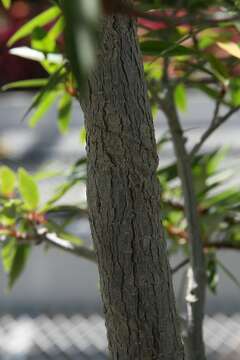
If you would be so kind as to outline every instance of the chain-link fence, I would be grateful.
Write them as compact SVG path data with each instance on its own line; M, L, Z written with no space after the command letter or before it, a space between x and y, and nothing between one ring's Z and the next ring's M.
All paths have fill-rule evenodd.
M27 315L20 316L16 318L10 315L5 315L0 318L0 360L40 360L49 359L60 360L67 359L76 360L84 359L102 360L107 358L106 346L107 346L104 320L98 315L93 315L87 318L79 314L69 317L61 314L51 317L41 315L34 318ZM206 317L204 326L205 338L207 349L207 358L210 360L240 360L240 314L230 317L220 314L213 317Z

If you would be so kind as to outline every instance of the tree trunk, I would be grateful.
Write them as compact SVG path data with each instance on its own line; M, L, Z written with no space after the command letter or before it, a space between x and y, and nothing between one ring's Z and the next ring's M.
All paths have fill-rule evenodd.
M82 101L82 106L85 116L87 135L88 176L87 191L91 228L98 259L101 292L104 308L109 344L109 349L113 359L128 360L184 360L184 355L179 332L170 272L160 218L160 204L159 185L156 176L156 170L158 163L152 118L146 92L141 58L136 39L134 21L120 16L114 16L104 19L100 46L97 59L98 64L90 78L86 95Z

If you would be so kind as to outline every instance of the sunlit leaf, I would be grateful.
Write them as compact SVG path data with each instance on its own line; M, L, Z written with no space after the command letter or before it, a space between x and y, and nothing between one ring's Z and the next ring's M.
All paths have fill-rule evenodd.
M57 41L60 36L63 32L64 28L64 21L63 17L60 17L56 22L50 29L48 32L45 28L40 27L36 27L33 32L32 34L31 41L31 47L37 50L43 51L45 54L48 53L56 53L58 50L57 45Z
M43 97L37 107L32 116L30 117L29 122L30 127L35 127L40 120L41 120L43 116L50 108L54 103L56 100L58 96L58 92L56 91L49 91L44 94Z
M41 181L50 179L56 177L62 176L62 171L58 170L40 170L34 174L34 177L35 181Z
M32 119L30 120L31 124L31 126L35 126L36 123L40 120L42 115L47 111L54 102L58 95L58 93L56 90L58 85L61 84L64 78L65 74L65 69L61 66L60 66L57 71L52 74L49 78L46 84L41 90L34 98L30 106L23 116L23 120L35 109L37 109L36 114L34 114Z
M80 142L83 144L87 143L86 142L86 136L87 136L86 132L86 128L84 127L83 126L80 132Z
M31 35L32 32L36 27L43 26L47 24L52 21L61 14L61 11L59 7L55 6L53 6L40 14L28 22L24 25L10 38L8 42L8 46L12 46L14 43L27 36Z
M60 17L54 25L48 32L47 37L48 39L55 40L63 33L65 24L64 17Z
M40 199L39 192L37 184L34 179L34 177L29 174L25 169L21 168L20 168L18 172L19 186L19 190L22 197L28 209L33 210L34 210L38 207Z
M186 111L187 105L187 98L185 85L183 83L179 83L175 88L174 93L174 99L177 107L182 111Z
M3 4L4 8L9 9L11 5L11 0L1 0L2 4Z
M229 54L235 57L240 59L240 48L238 44L233 42L229 42L225 43L221 42L217 42L217 44L218 46Z
M5 166L1 166L0 169L0 189L2 193L6 196L8 196L12 194L13 193L16 181L16 177L15 174L9 167Z
M239 106L240 104L240 81L239 77L238 77L231 79L230 84L230 93L231 101L234 106Z
M43 79L42 78L38 79L33 79L18 81L6 84L0 89L3 91L5 91L13 89L32 88L36 88L44 86L47 84L47 79Z

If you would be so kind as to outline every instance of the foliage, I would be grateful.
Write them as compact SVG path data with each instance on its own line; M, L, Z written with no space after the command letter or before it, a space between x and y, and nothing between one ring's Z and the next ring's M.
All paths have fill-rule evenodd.
M215 105L215 110L209 122L209 127L191 153L193 175L206 259L206 270L209 286L212 291L216 291L218 267L224 268L217 259L217 250L222 249L240 249L240 220L239 215L240 197L239 189L231 187L227 182L230 173L226 169L221 170L221 163L224 157L222 151L216 151L199 155L198 153L206 139L236 111L240 105L240 93L239 6L238 2L224 1L184 0L179 8L170 0L163 2L155 0L139 2L137 10L141 16L138 20L138 31L145 69L152 109L165 111L166 101L166 78L173 92L175 105L179 111L185 112L187 108L189 91L193 89L206 95ZM36 126L43 116L54 103L58 102L57 121L59 129L63 134L67 131L71 118L72 101L84 90L85 82L95 63L95 50L98 39L97 28L101 14L101 7L97 0L93 2L82 0L79 9L77 1L51 1L50 7L19 29L8 41L12 54L37 61L41 64L48 74L48 78L26 80L5 85L2 91L30 87L39 89L24 116L28 118L30 126ZM40 230L54 233L78 247L81 243L80 239L68 230L70 225L78 217L87 215L86 204L65 204L63 200L66 193L80 182L85 184L86 176L86 159L80 159L67 173L62 179L63 183L46 203L42 203L37 178L21 168L17 173L5 166L0 168L0 216L3 266L9 276L9 287L17 279L24 267L32 245L45 241ZM177 166L175 162L158 170L157 174L162 187L162 199L164 203L164 224L168 240L170 254L180 252L187 258L189 253L187 227L182 190L179 184ZM170 138L164 137L158 140L159 152ZM18 46L18 40L28 39L28 46ZM2 0L5 9L10 7L10 1ZM64 49L63 32L65 36L66 49ZM127 8L123 11L131 13L132 9ZM76 46L77 42L81 44L80 48ZM81 19L76 25L76 18ZM222 115L223 108L227 112Z

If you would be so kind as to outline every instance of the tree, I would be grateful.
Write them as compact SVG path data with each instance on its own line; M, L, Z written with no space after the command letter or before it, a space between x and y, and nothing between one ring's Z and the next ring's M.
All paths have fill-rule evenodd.
M152 118L147 98L140 53L136 40L134 25L133 21L121 16L112 16L105 19L101 36L101 45L98 55L98 65L89 79L87 93L82 102L86 121L88 169L88 202L92 233L96 249L100 276L101 290L108 333L109 346L113 359L183 359L183 350L178 330L176 313L168 263L166 255L166 248L160 223L159 186L156 176L156 171L158 163Z
M189 2L181 6L156 2L141 2L142 8L123 6L107 9L109 14L99 23L99 12L85 5L79 9L76 1L53 1L58 6L53 6L21 28L9 41L11 45L18 40L31 34L34 54L50 74L49 79L39 79L6 85L3 90L19 87L42 87L26 114L35 109L29 123L35 125L53 102L60 97L58 120L60 130L65 131L69 122L72 96L80 100L85 116L87 135L88 180L88 206L97 259L94 251L79 244L77 238L55 223L51 217L61 210L71 222L73 215L86 216L87 210L76 205L58 205L57 201L73 186L84 179L82 173L86 160L81 158L73 167L66 181L41 209L39 202L39 192L34 178L21 168L18 173L18 186L16 186L16 174L6 167L1 168L1 229L4 244L2 257L12 285L24 266L32 242L46 242L98 263L110 350L114 359L184 359L180 336L160 215L159 180L163 188L161 201L164 205L164 225L173 248L187 256L174 272L189 263L187 292L186 297L188 315L184 340L187 359L205 360L202 330L206 284L215 292L217 265L222 266L216 258L216 249L239 248L238 190L231 189L216 195L210 192L222 185L222 180L208 183L215 174L221 153L197 154L207 138L239 109L239 80L233 76L233 69L237 70L236 58L240 57L238 47L229 38L239 36L234 24L238 19L238 5L225 2L222 9L209 3L206 11L202 11L204 1ZM209 127L191 151L186 147L185 135L178 113L186 107L186 91L187 87L194 87L208 95L215 103L215 110ZM145 58L145 71L152 108L161 109L167 119L177 162L159 170L152 118L147 96L139 47L136 41L135 16L139 16L141 48ZM68 54L68 61L60 53L58 40L64 26L65 19L65 43ZM19 56L31 56L31 49L15 48L10 51ZM166 135L156 143L159 149L169 139ZM170 184L178 175L182 185ZM51 21L55 21L48 32L43 27ZM221 29L224 25L230 35L226 39ZM216 47L225 51L224 58L216 52ZM223 106L228 107L224 115L219 114ZM16 187L21 195L14 194ZM98 35L100 25L100 41Z

